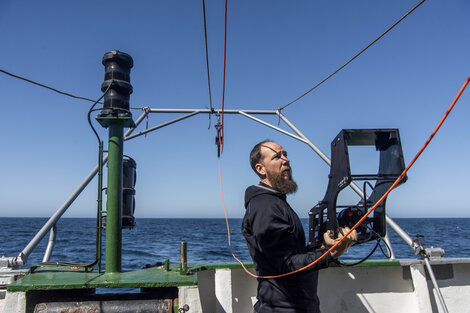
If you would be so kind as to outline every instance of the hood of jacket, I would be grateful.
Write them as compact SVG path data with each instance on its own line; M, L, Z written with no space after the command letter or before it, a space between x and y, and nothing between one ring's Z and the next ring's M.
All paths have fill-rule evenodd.
M257 185L253 185L247 188L245 192L245 208L247 208L250 201L254 198L260 195L267 194L275 195L276 196L280 198L285 200L286 199L286 195L279 192L273 189L267 185L261 182Z

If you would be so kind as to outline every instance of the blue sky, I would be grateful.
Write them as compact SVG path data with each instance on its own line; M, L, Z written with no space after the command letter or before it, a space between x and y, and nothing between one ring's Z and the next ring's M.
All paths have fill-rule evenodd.
M101 59L104 53L117 49L133 56L131 106L159 108L209 108L205 62L201 1L59 1L4 1L0 3L0 68L80 96L98 99L104 75ZM428 1L355 61L319 88L284 110L284 114L326 154L330 155L330 142L342 128L399 128L407 164L425 141L470 73L468 53L470 49L470 3L464 0ZM229 1L225 108L274 110L299 96L337 68L379 35L419 1L389 1L238 1ZM66 97L0 73L0 100L3 116L0 131L2 142L0 196L0 216L51 216L96 164L98 146L85 118L91 103ZM223 217L218 174L214 123L208 131L208 115L201 115L125 143L125 152L136 160L138 173L135 217ZM409 173L409 180L388 197L387 210L391 217L470 217L470 196L467 179L469 173L470 135L467 128L470 112L470 90L465 92L448 120L424 154ZM248 154L254 144L266 137L280 142L289 153L299 191L288 199L302 218L325 194L329 169L307 146L240 116L225 116L225 146L221 161L225 196L229 217L242 217L244 189L258 180L248 165ZM221 108L222 88L224 1L206 0L210 65L214 108ZM96 181L93 181L64 216L95 217ZM376 154L372 151L352 151L353 169L376 171ZM179 115L150 115L149 127ZM358 199L351 191L345 191L340 198L355 203ZM266 121L277 125L277 117L264 117ZM106 131L97 126L102 139L107 137ZM133 111L134 119L141 111Z

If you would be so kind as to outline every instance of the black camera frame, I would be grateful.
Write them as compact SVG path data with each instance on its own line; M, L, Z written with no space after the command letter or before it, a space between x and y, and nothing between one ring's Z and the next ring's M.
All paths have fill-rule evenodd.
M339 227L350 226L359 220L385 193L402 173L405 167L401 143L398 129L343 129L331 143L331 166L327 190L323 200L309 211L309 247L318 248L324 243L323 234L331 229L336 237ZM374 146L380 155L378 172L374 174L351 174L348 146L368 146ZM371 214L361 224L357 229L358 233L358 239L357 244L379 239L386 235L386 215L385 211L386 199L384 199ZM366 200L362 199L356 204L350 205L337 205L338 194L353 181L364 181L364 196ZM367 184L373 190L367 198L366 191ZM397 186L408 180L406 174ZM370 181L376 181L373 187ZM343 209L340 213L337 209Z

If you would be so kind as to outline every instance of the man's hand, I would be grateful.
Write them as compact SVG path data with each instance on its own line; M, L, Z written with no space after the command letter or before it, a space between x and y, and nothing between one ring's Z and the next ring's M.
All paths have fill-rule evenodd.
M336 259L346 252L348 248L354 244L357 240L357 233L354 229L339 245L330 252L331 256ZM347 227L339 229L337 238L332 238L333 231L329 230L325 232L323 236L325 244L328 248L334 245L342 238L344 233L345 234L351 230Z

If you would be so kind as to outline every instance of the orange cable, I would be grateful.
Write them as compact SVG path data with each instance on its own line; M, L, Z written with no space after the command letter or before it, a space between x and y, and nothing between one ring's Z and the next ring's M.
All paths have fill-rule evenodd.
M297 273L311 267L317 263L340 244L344 239L364 221L388 195L396 186L406 174L427 147L450 113L458 100L470 81L470 75L465 82L442 118L426 142L406 168L387 191L368 211L340 240L317 259L311 263L301 268L284 274L267 276L258 276L248 271L244 265L234 254L231 246L230 237L230 233L222 185L222 180L220 158L218 158L219 172L221 190L222 200L226 221L228 236L228 241L230 250L234 259L238 261L238 262L249 275L255 278L271 279L283 277Z

